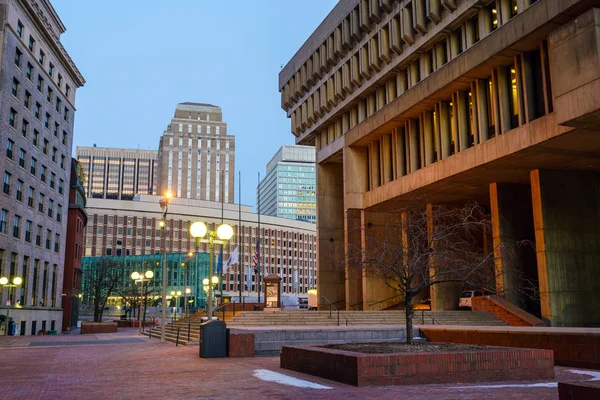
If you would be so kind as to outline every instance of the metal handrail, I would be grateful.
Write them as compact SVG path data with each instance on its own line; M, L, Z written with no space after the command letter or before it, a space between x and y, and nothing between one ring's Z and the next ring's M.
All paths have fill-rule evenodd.
M325 300L329 305L330 318L332 318L332 308L336 310L337 316L337 325L340 326L340 314L341 314L340 310L335 307L333 303L330 301L324 296L322 296L322 300ZM343 319L344 318L346 326L350 323L350 325L353 325L346 317L342 315Z
M426 311L431 311L433 310L421 310L421 320L423 325L425 324L424 320L425 314ZM432 321L432 325L435 325L436 321L432 314L430 316ZM437 321L438 325L440 325L439 321ZM414 310L413 311L414 313Z

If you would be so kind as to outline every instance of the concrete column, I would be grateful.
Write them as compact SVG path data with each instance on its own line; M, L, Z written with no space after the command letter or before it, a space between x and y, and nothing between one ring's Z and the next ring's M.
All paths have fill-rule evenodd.
M381 185L380 164L379 142L377 141L369 144L369 165L370 185L369 190L375 189Z
M454 310L458 309L458 304L460 296L460 284L454 283L445 283L441 284L437 284L430 287L431 310ZM434 228L433 223L433 208L432 204L426 204L427 212L427 226L430 244L432 241L432 237ZM435 275L436 267L431 261L429 269L431 276ZM435 243L431 245L435 247Z
M506 24L511 18L511 0L500 0L499 3L500 3L499 10L499 14L498 26L500 26Z
M322 295L337 306L343 306L345 302L345 273L344 268L340 266L344 261L344 178L343 165L338 163L328 163L326 164L317 164L317 194L316 198L317 216L317 256L318 302L319 306L323 305Z
M385 184L392 181L393 177L392 154L391 135L387 134L382 136L380 146L381 158L383 171L382 176L383 180L383 184Z
M441 157L442 159L450 156L451 152L451 130L450 107L449 102L441 101L439 109L439 119L441 142Z
M492 229L496 287L496 292L515 305L536 316L540 316L539 300L525 293L531 293L528 288L537 288L538 284L536 255L534 246L526 244L534 242L533 213L530 201L531 195L531 189L529 185L501 183L491 183L490 188L490 205L492 217Z
M486 37L492 30L492 26L493 27L491 18L489 18L489 12L486 8L481 8L478 12L479 37L482 39Z
M419 63L415 61L410 63L408 68L409 78L409 87L413 87L420 81L419 76Z
M458 35L462 34L459 32L453 32L449 35L450 47L450 58L452 59L456 57L460 54L459 43L459 39Z
M473 22L469 20L465 25L466 46L466 48L470 48L475 42L476 35L475 34L475 29L478 29L477 28Z
M408 80L407 71L403 70L396 73L396 84L397 92L398 96L399 96L408 90Z
M501 129L500 127L502 133L506 132L512 128L511 123L511 118L510 101L511 91L510 72L507 67L499 67L498 80L498 94L500 109L500 115Z
M469 135L470 131L469 124L469 105L468 92L463 91L459 91L457 97L457 101L458 103L456 109L457 111L455 116L458 120L458 130L460 146L460 150L463 151L469 147Z
M420 121L412 119L407 122L408 130L409 145L410 159L410 173L414 172L420 168L419 141L420 141L418 125Z
M345 212L345 255L346 259L345 272L345 310L360 309L363 302L363 276L362 267L360 263L360 257L362 246L362 227L361 223L362 213L361 209L347 209Z
M401 128L397 128L396 139L396 164L397 168L396 173L398 178L399 177L406 175L406 157L405 134L405 129Z
M479 126L480 138L481 142L486 142L489 138L489 130L488 107L487 108L488 87L486 81L479 78L476 83L477 91L477 106Z
M434 143L433 120L433 111L425 111L423 114L424 141L425 155L425 166L435 163L434 154Z
M596 174L583 172L565 171L533 170L530 175L533 205L533 210L542 316L554 326L600 326L600 247L600 179Z

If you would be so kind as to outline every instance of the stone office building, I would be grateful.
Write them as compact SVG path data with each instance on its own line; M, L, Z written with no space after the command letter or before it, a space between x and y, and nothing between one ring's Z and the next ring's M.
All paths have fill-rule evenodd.
M0 275L12 280L17 276L22 278L22 284L14 288L0 288L0 313L4 316L10 303L10 315L21 335L35 334L41 330L61 331L62 311L61 299L69 201L69 188L76 89L84 85L84 79L60 42L65 27L48 0L1 0L0 5L0 18L3 28L0 34L3 40L1 67L2 90L0 94L0 172L3 178L3 188L0 197Z
M552 326L600 326L600 210L600 147L598 115L600 108L600 10L596 1L530 0L341 0L278 75L283 108L289 117L297 143L316 146L317 176L317 218L319 293L333 302L345 302L347 308L384 308L392 305L383 283L348 270L339 274L329 257L337 242L361 246L360 239L344 234L358 227L381 228L380 213L416 199L421 205L459 203L476 200L488 206L493 223L493 245L527 239L536 244L515 260L496 259L497 287L511 285L511 270L526 275L540 287L539 314ZM430 292L433 309L456 309L458 292L439 286ZM521 298L510 298L519 305Z

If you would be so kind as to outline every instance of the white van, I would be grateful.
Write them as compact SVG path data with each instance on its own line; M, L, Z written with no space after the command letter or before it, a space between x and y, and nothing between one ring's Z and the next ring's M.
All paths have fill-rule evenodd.
M459 302L459 309L472 309L472 297L481 296L483 296L483 292L479 290L466 290L468 291L463 291L460 297Z

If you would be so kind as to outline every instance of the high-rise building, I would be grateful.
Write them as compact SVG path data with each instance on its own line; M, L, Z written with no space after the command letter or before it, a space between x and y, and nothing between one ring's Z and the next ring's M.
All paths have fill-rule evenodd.
M156 150L147 150L118 148L88 147L76 146L76 157L83 167L86 174L85 190L88 197L93 198L121 199L130 200L137 194L156 194L156 178L158 171L158 154Z
M234 203L234 181L235 137L227 134L227 124L223 122L221 108L210 104L185 102L177 105L173 119L161 138L158 151L159 165L158 193L171 191L176 198L196 199L230 203Z
M36 334L41 330L62 330L62 291L69 198L69 188L76 89L84 85L85 81L59 40L65 28L49 1L0 0L0 22L3 27L1 75L3 89L0 95L0 173L3 178L3 189L0 195L0 276L7 277L11 284L16 276L22 278L22 283L14 287L7 286L0 288L1 330L6 329L6 315L8 311L18 333L24 335Z
M316 218L316 195L315 150L313 146L290 145L283 145L267 165L266 175L259 184L257 204L259 204L261 214L310 222L314 223Z
M494 227L472 245L482 253L527 241L536 245L519 248L515 257L505 257L505 251L493 251L496 289L509 301L541 317L552 326L600 326L600 279L593 279L600 271L600 135L600 62L600 10L597 2L580 0L411 1L341 0L279 73L282 106L290 118L297 143L315 145L317 155L317 239L319 298L346 304L346 309L384 309L404 301L383 282L347 264L345 274L331 257L336 248L369 249L369 243L386 235L386 214L408 206L430 211L434 205L461 206L476 201L488 210ZM434 310L458 308L461 285L436 285L426 292ZM519 291L518 280L536 284L537 297ZM429 271L436 272L435 257L431 257ZM434 219L429 212L426 229L431 229ZM410 247L411 237L403 238Z

